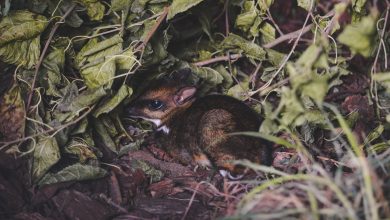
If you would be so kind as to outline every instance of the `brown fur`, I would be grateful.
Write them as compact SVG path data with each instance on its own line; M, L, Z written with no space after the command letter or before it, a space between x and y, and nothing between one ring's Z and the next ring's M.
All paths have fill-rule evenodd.
M220 95L211 95L200 98L195 101L193 97L189 97L184 103L179 104L174 100L178 98L178 94L182 95L190 93L181 92L187 88L177 84L163 83L148 90L137 99L129 109L131 115L148 119L157 119L162 121L160 126L165 126L169 129L169 133L161 135L159 140L160 144L172 157L185 164L194 164L205 165L208 160L213 165L228 170L234 173L241 172L242 168L232 165L231 161L239 159L248 159L254 162L270 165L271 160L271 145L267 140L240 135L227 135L230 133L248 131L257 131L261 123L260 117L251 109L240 101L228 96ZM158 100L164 103L164 107L156 111L150 110L145 103L149 100Z

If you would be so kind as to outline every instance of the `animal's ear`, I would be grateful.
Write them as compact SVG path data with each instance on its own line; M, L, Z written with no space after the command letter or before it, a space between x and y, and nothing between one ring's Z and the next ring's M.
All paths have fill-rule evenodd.
M192 97L193 98L197 90L195 87L186 87L179 89L176 93L173 98L175 104L178 105L182 105L189 101Z

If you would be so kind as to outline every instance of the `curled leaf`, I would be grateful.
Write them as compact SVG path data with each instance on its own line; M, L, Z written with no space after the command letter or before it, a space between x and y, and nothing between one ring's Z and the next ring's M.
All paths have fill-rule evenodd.
M184 12L193 7L197 5L203 1L204 0L195 0L191 1L183 0L173 0L172 5L171 3L170 9L168 13L167 18L168 20L172 18L177 14Z
M87 13L90 19L94 21L98 21L102 19L103 18L105 9L104 5L97 0L77 0L87 9Z
M343 32L338 36L338 40L343 44L347 45L354 54L358 53L365 57L369 57L372 53L374 49L376 44L375 44L377 32L376 28L377 16L376 12L370 15L362 18L360 22L346 26Z
M255 20L258 16L258 11L256 10L255 1L251 0L253 1L245 1L243 7L241 14L238 15L236 20L236 24L237 28L241 29L246 32L247 31L249 30L255 21Z
M43 16L32 13L28 11L14 11L9 13L9 15L3 18L0 22L0 57L4 62L24 66L31 69L38 61L40 54L40 35L45 29L48 23L47 19Z
M64 149L66 153L70 154L77 158L78 158L79 162L84 163L89 159L98 159L92 150L84 140L77 138L73 138L69 143Z
M73 119L79 115L81 111L92 106L94 104L98 102L102 97L106 95L106 90L102 87L94 89L89 89L82 92L79 96L77 86L73 83L66 87L66 91L63 97L60 101L54 113L54 116L57 121L69 121Z
M100 105L98 109L93 113L94 117L97 117L104 113L107 113L111 111L123 101L121 100L123 100L131 95L133 91L132 88L131 88L126 85L122 85L120 89L118 91L112 98L105 102Z
M265 59L266 51L261 47L259 45L249 41L237 35L230 33L228 37L225 38L221 44L222 49L239 49L243 51L247 56L256 59L261 60Z
M75 164L65 168L57 173L53 174L49 174L45 175L39 183L39 185L44 185L62 182L88 180L101 178L107 175L107 171L99 167L92 166L90 165Z

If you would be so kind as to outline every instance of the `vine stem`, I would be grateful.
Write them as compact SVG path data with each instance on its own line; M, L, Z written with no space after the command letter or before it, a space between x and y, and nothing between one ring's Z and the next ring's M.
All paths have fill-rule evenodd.
M56 31L60 25L60 24L64 22L65 18L72 12L76 5L77 4L73 3L72 4L61 18L53 27L50 33L45 45L38 62L36 66L35 67L34 77L31 86L31 92L30 92L28 97L26 110L29 111L29 109L34 91L35 86L39 69L43 62L43 60L48 49L50 43Z

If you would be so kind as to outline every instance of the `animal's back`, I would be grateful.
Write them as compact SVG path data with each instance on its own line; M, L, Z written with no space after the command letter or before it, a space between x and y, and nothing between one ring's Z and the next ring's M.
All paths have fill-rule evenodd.
M202 160L200 164L204 164L204 157L208 158L213 164L231 171L237 170L229 161L240 159L246 159L268 165L271 157L271 146L269 142L262 139L241 135L230 135L230 133L248 131L257 131L261 123L260 116L249 107L240 101L231 97L222 95L209 95L195 101L178 123L177 129L182 135L176 135L177 144L189 151L195 160Z

